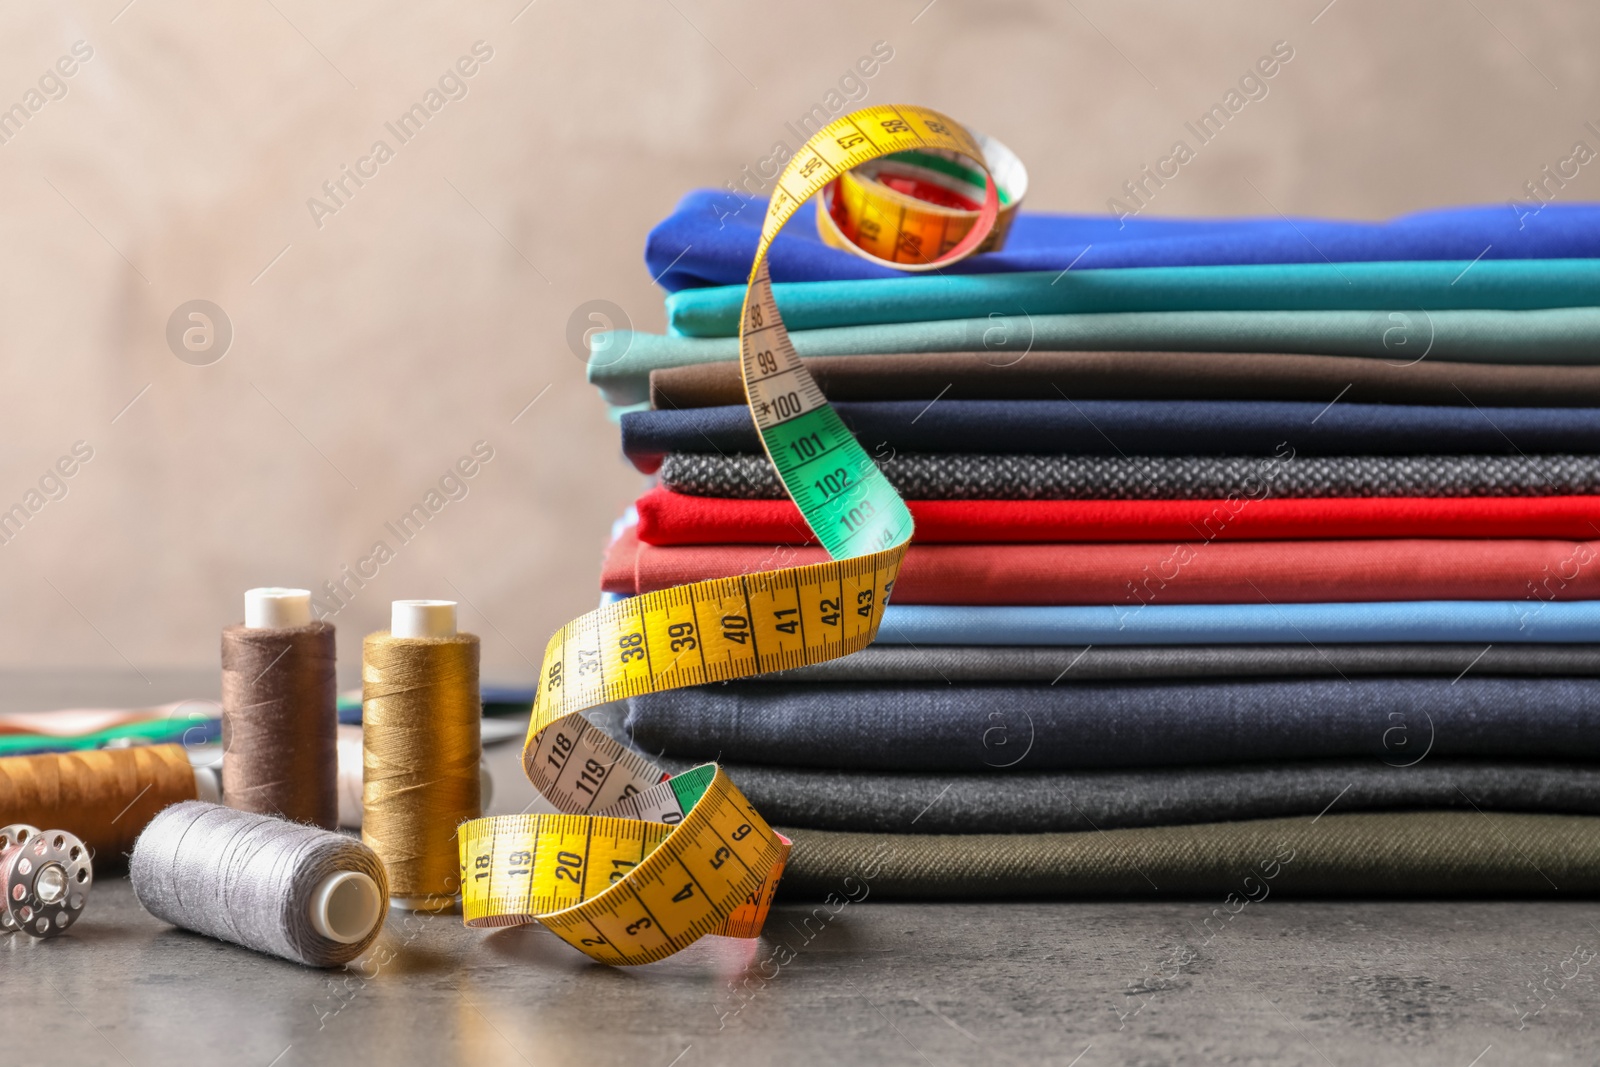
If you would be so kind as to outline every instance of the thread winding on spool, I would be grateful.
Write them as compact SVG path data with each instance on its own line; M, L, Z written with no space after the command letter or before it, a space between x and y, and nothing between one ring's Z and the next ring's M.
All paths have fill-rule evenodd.
M335 736L336 720L335 627L311 619L309 591L271 587L248 590L245 596L246 622L225 628L221 634L223 774L227 782L226 804L241 811L273 815L330 829L338 827L338 792Z
M359 957L377 937L387 911L388 881L384 865L372 850L342 834L198 801L173 805L154 818L139 837L130 862L130 875L138 901L153 915L171 924L310 966L335 967Z
M363 822L363 799L364 783L363 760L363 732L361 726L341 725L338 731L338 764L339 826L343 829L361 829ZM493 777L486 762L480 762L480 806L487 811L492 802L494 787Z
M0 817L9 822L59 829L77 837L103 862L124 855L150 820L167 805L197 797L196 776L181 745L157 745L120 749L0 758Z
M479 638L457 633L453 601L394 601L391 630L367 635L363 647L363 839L382 859L389 873L395 906L412 910L442 910L453 905L460 890L457 825L481 815L480 762Z

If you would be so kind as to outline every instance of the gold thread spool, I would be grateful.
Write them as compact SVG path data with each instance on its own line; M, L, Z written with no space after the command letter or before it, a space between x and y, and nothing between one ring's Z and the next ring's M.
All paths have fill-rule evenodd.
M481 815L479 764L481 757L478 637L454 632L454 604L448 604L448 626L416 626L417 613L405 606L423 604L436 611L443 602L396 602L394 608L396 627L368 635L363 642L363 841L379 855L388 869L393 905L411 910L443 910L453 905L460 888L456 826ZM410 636L417 633L434 633L442 636Z
M0 758L0 821L25 823L66 831L81 839L103 861L118 862L152 818L169 804L197 798L196 778L184 748L176 744Z

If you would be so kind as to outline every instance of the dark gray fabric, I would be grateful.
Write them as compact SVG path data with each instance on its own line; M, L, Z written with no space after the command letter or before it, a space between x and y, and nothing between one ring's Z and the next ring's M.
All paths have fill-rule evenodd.
M1337 812L1451 809L1600 815L1600 764L1425 759L1412 767L1398 767L1374 760L1255 764L1104 771L915 774L810 770L728 763L722 767L768 822L822 830L935 834L1062 832L1321 814L1326 808ZM662 767L677 773L694 764L667 760Z
M919 500L1219 499L1259 492L1263 483L1262 460L1252 457L1028 455L1024 454L908 453L874 459L902 497ZM1277 497L1442 497L1579 495L1600 493L1600 455L1419 456L1304 456L1271 475L1271 492ZM659 475L664 486L687 495L748 499L784 499L787 495L766 455L692 453L667 454Z
M1461 678L1375 678L1086 684L1074 686L836 685L717 684L631 697L625 726L635 743L646 751L681 759L837 769L928 771L1038 770L1241 762L1372 756L1394 763L1416 762L1427 756L1600 760L1600 680L1568 678L1486 678L1468 674Z
M745 681L790 684L805 682L1042 683L1062 685L1096 681L1210 678L1440 675L1453 678L1469 670L1475 675L1600 676L1600 645L1353 644L1299 645L1125 646L896 646L876 644L851 655L796 669L752 676Z
M1218 909L1196 926L1201 936L1226 924L1228 916L1274 895L1536 895L1583 899L1600 894L1600 819L1593 816L1438 811L1340 814L1336 811L1319 819L1303 817L1054 834L903 835L784 829L795 844L778 891L786 899L829 899L833 912L847 899L994 899L1047 896L1061 897L1200 896Z

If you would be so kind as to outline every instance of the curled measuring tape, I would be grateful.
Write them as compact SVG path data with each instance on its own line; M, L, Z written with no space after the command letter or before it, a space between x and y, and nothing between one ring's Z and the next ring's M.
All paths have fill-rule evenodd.
M857 168L900 152L896 165L933 170L946 182L965 181L973 198L928 214L885 207L905 191L871 176L850 195L856 218L875 218L894 247L938 250L890 264L927 269L955 262L982 248L1002 215L1001 169L1014 207L1026 179L959 124L933 110L887 105L858 110L825 126L789 161L772 194L750 276L741 321L739 357L748 403L765 448L787 491L832 559L826 563L690 584L606 605L565 625L546 648L523 757L524 769L539 792L564 814L487 817L462 824L459 834L464 921L474 928L539 922L594 959L611 964L638 964L665 958L708 933L753 937L759 934L790 848L713 764L671 777L594 726L580 712L625 697L811 664L855 652L873 640L914 528L906 506L822 395L793 348L773 298L766 254L775 236L802 204ZM937 240L905 236L931 233L924 216L943 219ZM845 246L869 258L881 258L846 240Z
M1027 171L1014 152L993 138L972 134L983 155L983 168L974 167L962 154L935 148L914 150L871 161L841 175L822 190L816 218L820 238L830 246L852 252L881 265L909 271L932 270L951 261L948 255L978 222L988 179L992 177L999 199L999 213L987 235L973 251L986 252L1001 248L1027 188Z

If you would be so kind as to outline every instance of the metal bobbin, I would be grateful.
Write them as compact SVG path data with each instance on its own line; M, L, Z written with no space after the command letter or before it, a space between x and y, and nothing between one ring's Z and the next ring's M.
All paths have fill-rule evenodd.
M0 829L0 931L8 933L19 929L38 939L63 934L81 915L93 882L92 863L88 848L73 834L57 830L42 832L28 825L17 824Z
M4 868L9 850L20 845L28 839L39 834L38 829L30 825L18 823L0 827L0 869ZM17 928L4 901L0 901L0 934L14 933Z

